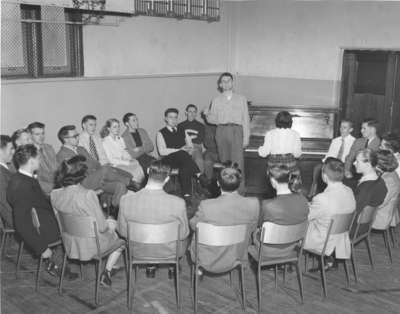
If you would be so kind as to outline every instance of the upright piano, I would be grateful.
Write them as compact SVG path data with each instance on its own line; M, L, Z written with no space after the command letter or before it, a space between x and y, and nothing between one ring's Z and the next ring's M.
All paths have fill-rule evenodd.
M280 107L260 106L249 105L249 109L251 133L249 145L245 151L245 169L246 191L248 195L262 196L266 190L266 159L259 156L257 151L259 146L263 145L265 133L269 130L275 128L275 118L278 112L285 110L291 113L293 120L292 128L300 134L302 143L302 154L298 162L302 175L304 191L308 192L310 186L312 181L312 174L313 168L324 156L328 150L331 140L338 132L338 111L334 109L302 107Z

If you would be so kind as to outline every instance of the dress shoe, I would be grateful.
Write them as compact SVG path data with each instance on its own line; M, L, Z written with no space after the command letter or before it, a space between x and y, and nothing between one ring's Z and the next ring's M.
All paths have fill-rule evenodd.
M150 267L146 267L146 277L149 278L155 278L156 271L156 267L154 266L148 266Z
M104 270L100 277L100 285L104 286L102 287L110 288L112 284L111 277L111 272L107 270Z
M52 261L48 260L47 262L46 260L46 270L51 276L58 277L61 275L61 271L57 265Z
M210 181L204 174L200 174L197 178L197 180L202 188L206 188L207 189L210 183Z
M176 272L175 267L170 267L168 270L168 279L174 279L176 274Z

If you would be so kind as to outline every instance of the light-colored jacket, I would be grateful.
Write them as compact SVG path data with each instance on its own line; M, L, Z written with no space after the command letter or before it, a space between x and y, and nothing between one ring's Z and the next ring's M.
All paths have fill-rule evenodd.
M387 193L385 198L383 202L377 209L375 219L372 228L381 230L387 228L392 221L392 219L396 219L394 216L394 210L397 209L397 204L400 191L400 180L396 172L387 172L383 173L381 177L385 183L387 189Z
M94 135L92 137L96 147L96 149L99 159L100 164L103 165L110 163L104 150L103 146L102 141L99 137ZM89 141L90 140L90 136L87 132L83 131L79 136L79 146L81 146L85 148L87 152L91 153Z
M111 163L112 164L116 166L120 165L124 165L126 166L130 165L130 160L132 159L127 151L124 140L120 137L116 137L116 139L114 139L109 135L103 139L103 147L106 154Z
M321 252L325 241L331 219L334 215L350 213L354 212L356 208L356 201L352 190L339 181L328 185L324 192L318 194L314 197L310 206L309 221L309 225L304 246L305 249L313 249ZM348 232L343 234L331 235L327 243L326 254L329 255L335 250L337 258L349 258L351 253L351 249L349 236Z

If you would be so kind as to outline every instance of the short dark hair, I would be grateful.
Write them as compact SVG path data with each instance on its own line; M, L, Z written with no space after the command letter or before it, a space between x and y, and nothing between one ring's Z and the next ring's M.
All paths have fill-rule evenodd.
M137 116L133 113L129 112L130 113L126 113L123 117L122 120L124 124L128 123L130 118L130 117L135 116Z
M223 163L224 166L218 174L217 179L220 186L223 191L231 192L237 190L239 187L241 182L242 176L241 171L237 163L234 163L230 161L226 161L228 162Z
M16 141L20 138L23 133L29 133L29 130L25 128L22 128L17 130L12 134L11 139L15 148L17 147Z
M362 122L362 123L366 123L369 127L373 127L377 130L378 130L379 124L379 123L376 119L372 118L365 118Z
M0 149L6 148L5 147L9 144L7 143L12 143L12 140L10 136L6 135L0 135Z
M28 162L30 158L36 158L38 154L38 150L35 145L31 144L25 144L27 145L22 145L17 148L13 157L13 160L18 169L19 168L24 165Z
M299 192L302 186L302 182L299 169L297 167L293 168L288 162L286 163L281 163L272 165L267 168L267 173L270 177L274 179L279 183L287 183L289 188L293 192Z
M85 163L86 159L83 155L78 155L73 157L68 160L64 160L60 165L56 173L55 178L56 188L64 187L77 184L81 182L85 179L87 175L87 171L88 167Z
M197 112L198 110L198 109L196 105L192 104L188 104L186 107L185 111L187 111L191 108L195 108Z
M179 114L179 110L175 108L169 108L167 109L166 109L164 113L164 117L167 117L169 113L176 113L177 115Z
M388 149L392 150L394 152L399 152L400 150L400 137L398 134L392 133L386 133L382 138L387 144Z
M368 162L372 165L371 166L375 168L377 165L377 153L374 151L368 148L361 150L357 153L356 157L360 155L362 155L363 159L363 162Z
M376 152L377 158L377 164L376 169L380 171L381 172L392 172L397 169L399 165L397 160L393 153L389 150L387 150L381 149L383 150L379 150Z
M81 122L81 126L82 125L88 121L89 120L95 120L96 122L97 118L93 115L86 115L82 118Z
M343 180L344 176L344 163L340 160L336 158L331 157L327 157L322 167L322 173L326 174L329 179L330 180L334 182L340 182Z
M291 128L293 122L291 114L287 111L282 111L278 113L275 119L275 124L277 128Z
M77 128L73 125L68 125L64 126L58 131L57 136L61 143L64 144L65 142L65 137L67 137L69 132L70 131L74 130Z
M44 129L45 128L45 124L40 122L34 122L30 123L27 127L27 130L28 128L29 132L32 132L33 129L36 128Z
M351 129L352 127L353 129L353 122L351 120L347 119L343 119L340 121L340 125L342 123L348 123Z
M169 176L171 171L171 167L167 164L161 160L156 160L151 163L151 164L148 169L149 180L150 179L160 182L164 182L165 179Z

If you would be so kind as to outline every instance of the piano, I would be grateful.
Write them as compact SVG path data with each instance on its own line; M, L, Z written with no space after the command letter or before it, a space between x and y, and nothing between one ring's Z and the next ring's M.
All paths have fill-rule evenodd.
M266 187L266 159L259 156L257 151L259 146L263 145L265 133L269 130L275 128L275 118L278 112L285 110L291 113L293 118L293 122L292 129L296 130L300 134L302 143L302 154L298 162L302 176L303 182L303 190L307 193L311 185L313 168L325 155L329 147L332 138L337 136L339 124L338 117L338 109L333 109L295 106L297 107L274 107L263 105L249 105L250 125L251 131L250 142L244 153L245 161L245 169L246 191L247 195L261 196L265 193Z

